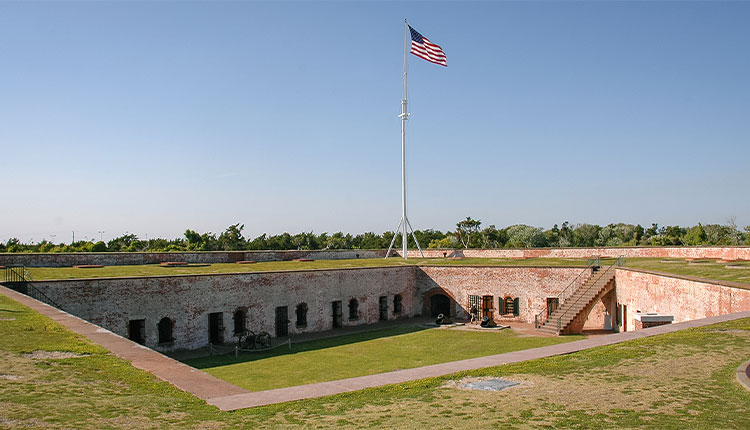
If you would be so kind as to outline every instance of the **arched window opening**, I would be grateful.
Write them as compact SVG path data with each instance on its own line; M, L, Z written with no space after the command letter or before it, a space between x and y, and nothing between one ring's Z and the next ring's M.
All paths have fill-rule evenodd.
M503 298L501 304L503 308L502 312L504 315L508 315L519 316L520 311L519 306L519 298L514 298L507 296Z
M396 314L400 314L402 311L402 297L399 293L393 297L393 313Z
M296 327L303 327L307 326L307 315L308 307L306 303L299 303L296 308Z
M242 309L237 309L233 315L234 325L234 335L244 334L247 329L247 315L246 311Z
M357 320L359 312L358 311L358 303L357 299L352 298L349 302L349 319L352 320Z
M512 314L513 312L513 301L512 297L508 296L507 295L504 299L504 313L505 315Z
M168 343L173 341L173 328L174 324L172 320L166 317L164 317L159 321L158 326L158 343L161 344Z

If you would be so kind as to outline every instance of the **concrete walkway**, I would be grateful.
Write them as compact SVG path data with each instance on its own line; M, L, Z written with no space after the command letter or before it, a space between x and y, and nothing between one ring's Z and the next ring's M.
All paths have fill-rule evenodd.
M594 337L567 343L427 366L333 381L257 392L251 392L197 370L83 320L9 289L0 286L0 293L17 301L49 317L111 351L117 356L129 361L136 367L147 371L185 391L189 392L222 410L226 411L331 395L385 385L401 383L431 377L443 376L458 372L577 352L588 349L672 332L693 327L699 327L742 318L750 318L750 311L678 323L629 332Z

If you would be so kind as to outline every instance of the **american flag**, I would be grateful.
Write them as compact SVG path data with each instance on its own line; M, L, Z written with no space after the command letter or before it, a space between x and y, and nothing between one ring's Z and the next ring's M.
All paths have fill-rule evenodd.
M441 47L431 42L410 26L409 27L412 41L411 48L411 53L421 58L436 64L448 67L447 66L446 56Z

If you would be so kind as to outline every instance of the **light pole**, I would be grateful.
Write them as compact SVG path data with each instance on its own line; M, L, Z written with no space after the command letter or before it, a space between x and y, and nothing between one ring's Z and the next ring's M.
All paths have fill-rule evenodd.
M98 232L100 235L100 241L103 241L103 235L104 231L98 231Z

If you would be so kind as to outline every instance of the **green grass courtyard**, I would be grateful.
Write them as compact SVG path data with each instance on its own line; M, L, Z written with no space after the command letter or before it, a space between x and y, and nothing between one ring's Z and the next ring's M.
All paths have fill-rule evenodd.
M427 328L411 325L334 337L295 344L290 351L286 346L264 353L244 353L237 358L233 354L185 360L185 363L251 391L256 391L342 379L496 354L578 340L581 336L544 337L520 335L511 330L485 332L457 328Z

